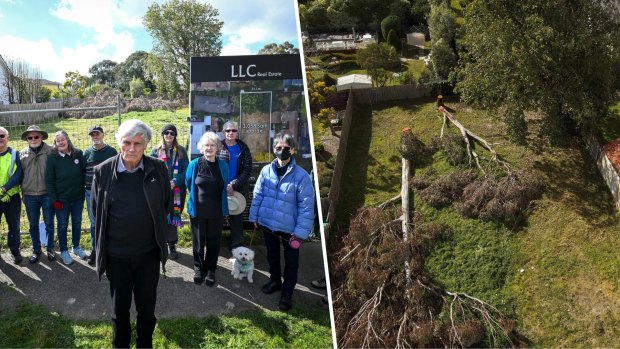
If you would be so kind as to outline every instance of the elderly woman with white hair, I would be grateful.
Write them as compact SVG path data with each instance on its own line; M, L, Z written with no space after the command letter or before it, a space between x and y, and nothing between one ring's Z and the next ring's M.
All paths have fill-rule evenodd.
M160 262L163 269L168 256L165 234L167 227L166 215L172 206L170 185L165 162L144 155L145 150L152 137L152 129L140 120L132 119L121 124L116 134L116 139L120 150L120 154L106 160L95 168L91 192L91 202L96 220L96 266L99 280L104 272L109 280L112 303L112 326L113 332L112 347L129 348L131 335L130 312L133 294L137 312L137 324L136 347L145 348L152 347L152 335L156 324L155 309L160 268Z
M198 149L205 155L191 161L186 172L186 186L189 192L187 206L187 212L190 217L190 228L192 235L194 266L194 283L199 284L205 281L206 285L212 287L215 283L215 273L219 254L224 216L228 215L227 185L228 181L228 164L216 157L221 145L219 138L215 133L210 131L203 134L198 143Z

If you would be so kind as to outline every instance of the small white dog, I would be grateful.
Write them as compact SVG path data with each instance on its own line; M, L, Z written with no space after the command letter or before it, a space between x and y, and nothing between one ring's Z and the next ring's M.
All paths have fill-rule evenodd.
M249 283L253 283L254 260L255 252L249 248L241 246L233 249L232 252L234 258L234 262L233 269L231 273L234 279L240 280L246 275Z

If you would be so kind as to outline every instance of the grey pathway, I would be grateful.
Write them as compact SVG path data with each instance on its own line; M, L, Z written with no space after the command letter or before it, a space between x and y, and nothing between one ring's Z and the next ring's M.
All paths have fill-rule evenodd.
M68 267L59 262L49 262L45 256L41 257L41 262L35 265L29 265L27 260L29 251L23 250L24 260L20 265L13 264L8 249L4 248L0 262L0 313L11 308L21 299L27 299L33 302L42 304L49 309L74 319L109 320L110 308L109 285L104 275L99 283L95 270L84 261L75 260L74 264ZM161 276L158 287L158 298L156 312L158 318L201 316L239 312L256 309L264 309L277 310L279 293L264 295L259 288L268 281L268 270L265 246L251 246L256 251L254 281L253 285L246 280L234 280L231 275L232 263L228 249L222 246L216 273L216 286L194 285L193 280L192 256L190 248L179 248L180 258L175 261L168 261L166 265L166 277ZM328 306L322 303L321 297L326 291L313 289L310 285L311 281L325 275L321 242L309 242L303 244L300 253L299 279L293 299L294 305L299 304L320 307L329 312ZM135 318L135 310L131 316Z

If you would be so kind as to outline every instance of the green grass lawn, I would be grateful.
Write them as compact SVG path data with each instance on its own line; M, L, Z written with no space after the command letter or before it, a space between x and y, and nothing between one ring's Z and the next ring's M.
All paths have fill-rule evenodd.
M493 144L498 153L516 169L531 168L539 172L545 180L545 191L542 198L531 207L527 225L518 231L512 231L501 225L460 217L452 207L439 210L428 207L414 197L415 207L429 219L443 221L454 229L454 238L435 247L425 264L435 281L452 291L460 291L486 300L517 321L518 330L527 346L542 347L616 347L620 333L620 290L618 283L620 276L620 258L617 252L620 248L620 217L612 202L612 198L593 161L578 138L571 139L567 148L529 147L516 146L508 141L499 116L449 100L446 104L456 110L452 114L464 125ZM408 126L426 144L440 132L442 120L430 98L379 103L356 110L345 165L342 198L336 213L342 224L357 207L373 206L397 195L400 191L401 162L398 150L401 129ZM431 167L441 174L453 170L441 153L436 153L431 160L414 164L417 174ZM532 127L530 139L534 140L536 130Z
M325 310L312 309L301 305L287 313L268 311L252 311L234 315L211 316L200 318L159 319L153 338L153 347L166 348L323 348L332 348L332 339L329 318L325 316ZM55 312L51 312L41 305L26 302L22 302L10 311L0 311L0 347L84 348L110 347L112 332L110 321L75 321Z

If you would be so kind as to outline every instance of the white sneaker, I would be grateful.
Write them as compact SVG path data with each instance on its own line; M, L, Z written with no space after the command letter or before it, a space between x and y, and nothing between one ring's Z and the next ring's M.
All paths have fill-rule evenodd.
M81 248L80 246L76 246L78 247L73 247L73 253L81 259L84 260L86 260L88 257L85 253Z

